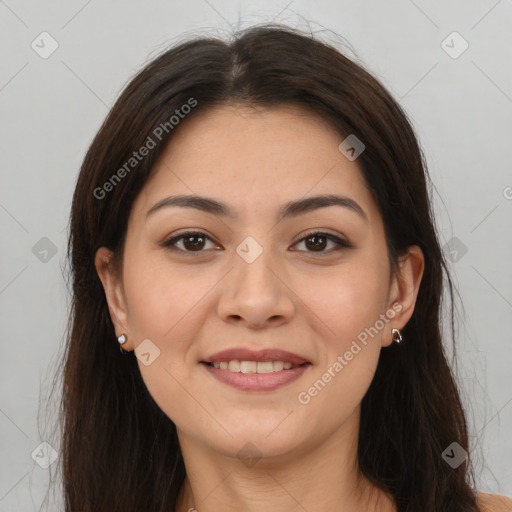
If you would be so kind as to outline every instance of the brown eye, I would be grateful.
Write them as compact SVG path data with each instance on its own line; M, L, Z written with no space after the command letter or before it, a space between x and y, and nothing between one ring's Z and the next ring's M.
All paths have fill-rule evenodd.
M187 232L179 235L163 242L162 246L180 250L184 252L203 252L207 240L212 240L205 233L201 232ZM177 242L182 242L182 247L178 247Z
M332 234L320 232L315 232L307 235L297 243L304 243L308 250L305 252L328 253L341 250L343 248L349 248L353 247L350 243ZM328 242L332 242L335 245L333 250L326 251L325 249Z
M327 237L320 235L311 235L305 239L305 243L307 248L312 250L316 252L321 251L326 248L325 247L328 241Z
M350 243L332 234L320 232L314 232L301 239L298 243L304 243L307 249L306 252L323 254L341 250L343 248L349 248L353 247ZM208 241L212 242L212 239L203 232L197 231L192 232L186 232L166 240L161 244L165 247L187 253L198 253L205 252L205 246ZM333 250L325 250L329 243L335 244Z

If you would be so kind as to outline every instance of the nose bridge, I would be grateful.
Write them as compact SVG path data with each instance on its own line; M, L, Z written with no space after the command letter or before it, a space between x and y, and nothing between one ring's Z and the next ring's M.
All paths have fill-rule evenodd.
M233 256L233 270L228 274L229 284L225 288L219 306L219 314L226 319L230 317L242 318L252 325L262 324L270 318L287 316L292 313L293 307L289 289L284 285L279 275L281 265L272 248L265 245L270 243L267 238L261 243L252 237L247 237L236 247L236 251Z
M275 274L270 269L279 265L277 264L273 249L270 245L270 237L266 237L264 241L261 236L258 240L251 236L247 236L236 248L236 254L233 262L235 266L234 273L235 281L238 287L247 288L251 289L255 292L263 292L268 294L274 288Z

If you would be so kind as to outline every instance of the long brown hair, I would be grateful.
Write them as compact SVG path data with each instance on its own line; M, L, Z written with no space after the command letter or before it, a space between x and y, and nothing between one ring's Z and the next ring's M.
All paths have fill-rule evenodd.
M333 46L285 26L270 24L241 31L230 41L205 36L179 43L150 62L126 86L95 137L83 161L72 202L68 252L72 282L72 305L62 371L62 463L65 510L71 512L172 511L186 473L174 425L155 403L142 380L134 354L120 355L102 286L95 269L94 258L97 248L107 246L121 262L130 209L174 131L211 106L234 103L271 107L290 103L311 109L333 124L342 138L354 133L367 147L357 159L384 221L390 269L396 271L398 257L412 244L420 245L425 258L425 267L414 313L402 332L405 342L382 350L373 382L362 400L358 460L362 473L378 486L392 494L400 512L477 512L470 456L454 470L440 454L454 441L469 453L466 419L457 387L442 346L442 293L445 286L451 297L451 334L454 339L453 286L436 232L425 160L407 115L376 78ZM168 128L154 138L155 147L120 179L111 179L165 122ZM171 115L192 100L197 102L176 128L169 127Z

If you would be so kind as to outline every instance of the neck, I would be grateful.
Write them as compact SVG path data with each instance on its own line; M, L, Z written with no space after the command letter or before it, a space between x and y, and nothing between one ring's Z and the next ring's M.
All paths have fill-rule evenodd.
M357 462L357 437L359 421L359 410L339 429L323 440L321 444L297 447L290 452L276 456L264 456L248 468L235 455L228 456L199 444L178 430L179 438L187 473L177 501L176 512L187 512L191 509L200 512L233 512L243 510L247 512L260 512L270 507L275 512L300 512L315 510L337 510L345 512L391 512L396 510L392 498L370 482L360 473Z

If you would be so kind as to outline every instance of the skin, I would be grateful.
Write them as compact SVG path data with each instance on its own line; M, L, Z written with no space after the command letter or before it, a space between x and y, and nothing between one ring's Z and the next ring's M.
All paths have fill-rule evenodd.
M373 198L367 188L357 161L350 161L337 149L342 139L332 127L312 113L290 105L264 110L237 105L222 105L187 121L178 129L135 202L130 215L121 273L108 264L111 254L105 247L96 253L96 268L103 284L116 334L127 333L126 350L134 350L143 340L150 339L161 353L148 367L137 359L145 384L158 405L175 424L188 474L176 508L179 512L195 507L199 512L268 510L292 512L305 510L396 511L392 498L368 482L357 470L357 445L361 401L373 378L381 349L392 343L391 328L402 329L413 313L425 260L419 246L411 246L400 262L399 274L390 275L383 221ZM199 362L217 351L241 346L253 348L279 348L296 353L313 364L299 379L271 392L249 392L232 388L212 377ZM380 330L326 386L305 405L298 402L299 393L307 390L348 350L358 334L374 324L395 303L402 309ZM286 202L320 194L335 193L349 197L358 203L367 215L367 222L348 207L330 206L276 222L277 209ZM239 214L233 220L186 207L163 207L146 218L146 212L161 199L174 194L197 194L225 202ZM161 242L188 229L203 231L209 238L196 250L189 239L178 241L174 249L162 247ZM264 250L256 260L248 264L235 250L248 235L254 238ZM337 244L327 241L315 251L315 241L304 237L315 231L328 232L350 242L354 246L336 251ZM236 454L249 442L257 448L259 458L253 466L245 465Z

